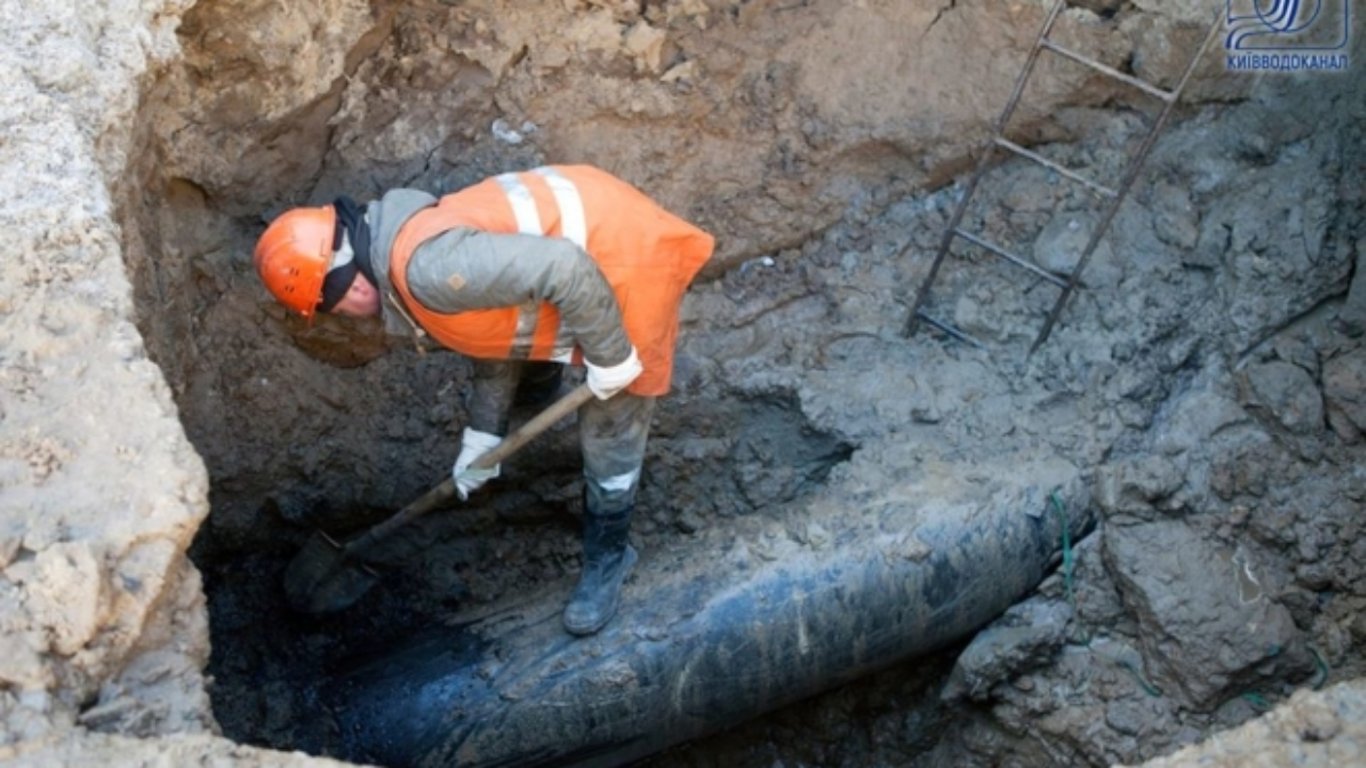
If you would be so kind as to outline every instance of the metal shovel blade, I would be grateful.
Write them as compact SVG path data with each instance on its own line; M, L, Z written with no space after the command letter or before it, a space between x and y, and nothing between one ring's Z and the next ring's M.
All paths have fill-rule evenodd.
M289 605L298 612L316 615L340 611L349 607L362 597L379 579L379 574L369 567L348 558L345 547L321 531L314 533L287 567L284 576L284 588Z

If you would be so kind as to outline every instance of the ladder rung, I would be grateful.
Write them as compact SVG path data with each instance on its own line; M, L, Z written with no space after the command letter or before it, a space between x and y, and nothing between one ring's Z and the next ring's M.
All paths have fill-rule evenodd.
M1110 188L1095 182L1065 167L1002 137L997 137L994 142L999 146L1027 159L1031 160L1091 189L1105 197L1114 198L1118 193Z
M1050 271L1044 269L960 228L954 228L954 234L974 244L979 246L1017 266L1030 272L1048 281L1061 288L1065 288L1068 284L1066 279Z
M985 349L986 345L969 334L947 323L936 319L922 310L918 310L915 315L920 319L941 331L958 340L976 347Z
M1177 97L1176 93L1167 91L1071 50L1046 39L1040 42L1042 47L1089 67L1101 73L1137 88L1165 102L1173 102Z

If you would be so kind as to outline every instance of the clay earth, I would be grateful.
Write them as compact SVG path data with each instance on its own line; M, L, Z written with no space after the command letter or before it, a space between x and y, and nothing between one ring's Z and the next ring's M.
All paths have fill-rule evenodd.
M381 557L382 583L342 617L302 618L284 604L279 574L312 530L355 531L410 501L447 473L464 423L468 360L383 337L373 325L326 317L311 328L272 302L252 273L250 247L269 218L289 206L410 186L442 194L495 173L551 162L595 163L717 235L718 251L686 299L674 390L657 411L633 536L643 555L622 610L649 598L652 568L714 568L698 551L738 538L757 556L822 551L842 518L905 503L909 476L972 504L1048 460L1069 468L1096 523L1036 589L993 621L941 649L647 758L646 766L1346 765L1366 762L1366 401L1365 32L1356 13L1348 72L1230 73L1218 41L1202 63L1048 342L1027 354L1057 289L960 242L936 283L929 309L990 344L978 350L925 328L903 337L908 311L966 179L1051 4L1042 0L567 0L532 4L498 0L122 0L106 3L0 1L0 159L5 250L0 277L0 761L20 765L329 765L336 754L310 693L340 658L537 593L564 595L578 570L578 461L572 424L562 425L508 464L498 484L469 504L417 522ZM1115 184L1161 106L1144 94L1057 57L1043 60L1006 135L1053 161ZM1091 192L1027 160L999 158L963 223L1051 270L1069 270L1103 208ZM1159 87L1171 88L1223 2L1087 0L1063 12L1056 39Z

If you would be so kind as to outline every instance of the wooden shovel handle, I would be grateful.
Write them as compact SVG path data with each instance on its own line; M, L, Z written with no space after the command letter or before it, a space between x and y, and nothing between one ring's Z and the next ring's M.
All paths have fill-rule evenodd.
M538 435L570 413L575 411L595 395L586 384L582 384L544 410L506 437L494 448L476 459L470 466L475 469L488 469L514 454ZM388 519L378 524L360 537L348 543L345 548L349 554L361 551L385 537L393 530L441 505L455 495L456 489L453 478L449 477Z
M489 469L511 456L531 440L572 412L576 411L584 404L595 396L586 383L581 385L551 405L506 437L493 449L477 458L470 466L474 469Z

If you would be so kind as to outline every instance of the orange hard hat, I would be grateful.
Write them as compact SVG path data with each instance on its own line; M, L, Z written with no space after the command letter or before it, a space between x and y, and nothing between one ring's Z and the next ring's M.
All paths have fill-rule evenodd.
M280 303L311 320L322 296L324 280L332 262L336 222L336 213L333 206L295 208L283 213L270 224L257 242L254 253L254 261L258 274L268 290Z

